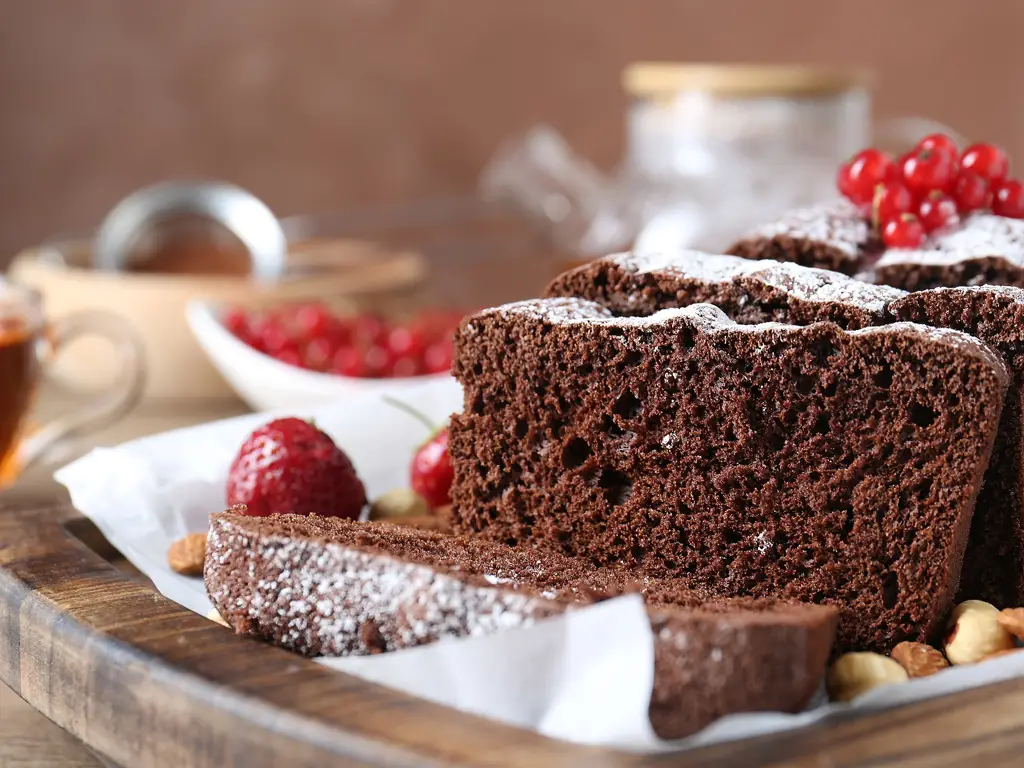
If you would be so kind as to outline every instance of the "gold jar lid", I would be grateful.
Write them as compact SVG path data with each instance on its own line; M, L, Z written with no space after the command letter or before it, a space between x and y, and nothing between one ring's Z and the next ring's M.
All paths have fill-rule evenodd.
M833 69L807 65L739 64L709 64L654 62L635 62L626 67L622 75L622 85L628 93L636 97L663 97L686 91L695 91L735 97L776 96L800 96L809 97L840 93L872 86L873 78L869 72L855 69Z

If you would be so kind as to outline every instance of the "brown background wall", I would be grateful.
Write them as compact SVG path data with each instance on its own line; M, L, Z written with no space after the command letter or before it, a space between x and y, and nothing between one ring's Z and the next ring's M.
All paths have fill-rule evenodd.
M178 0L165 2L130 0L0 0L0 260L53 232L92 225L119 197L148 182L171 176L218 176L251 188L282 214L335 208L349 204L473 190L480 167L501 139L543 120L556 126L576 148L608 167L621 153L623 100L617 81L621 67L633 59L803 61L874 66L883 78L876 106L879 115L924 115L946 122L970 137L1000 141L1024 157L1024 74L1017 51L1024 26L1024 4L1015 0L770 0L517 0Z

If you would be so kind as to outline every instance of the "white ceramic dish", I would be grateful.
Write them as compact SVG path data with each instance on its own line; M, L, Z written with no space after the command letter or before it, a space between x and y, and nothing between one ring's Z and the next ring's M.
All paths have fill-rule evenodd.
M355 378L310 371L283 363L250 347L225 328L220 321L221 306L215 303L193 300L186 307L186 320L199 345L217 370L241 398L255 410L266 410L314 407L322 404L339 402L367 392L399 395L413 389L452 379L447 373L406 378L378 379Z

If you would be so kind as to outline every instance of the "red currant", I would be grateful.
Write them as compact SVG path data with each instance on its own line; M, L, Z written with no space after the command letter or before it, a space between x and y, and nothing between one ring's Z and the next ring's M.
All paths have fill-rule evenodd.
M857 153L851 160L840 167L837 177L837 187L842 194L857 206L870 206L877 185L898 179L898 173L889 155L877 149L869 148Z
M992 208L992 192L989 182L984 178L976 173L969 171L961 171L954 185L953 195L960 213L965 214L972 211Z
M872 207L872 220L877 228L882 223L898 216L903 213L911 211L914 201L907 187L899 182L890 182L885 184L881 184L876 187Z
M326 371L330 365L335 351L335 346L331 344L328 339L321 337L310 339L305 345L303 351L303 360L304 366L312 370L321 371Z
M343 376L362 378L367 375L366 368L363 356L359 350L353 347L343 347L335 353L333 361L333 368L334 372Z
M450 495L453 478L453 472L448 450L448 431L445 429L440 431L418 449L414 455L410 470L410 486L425 499L432 509L451 503Z
M1021 181L1014 179L1008 179L995 186L992 206L992 210L996 215L1018 219L1024 219L1024 185Z
M926 232L932 232L942 228L956 224L959 220L956 202L952 197L938 190L932 190L919 204L917 213L918 217Z
M431 374L448 372L451 368L453 353L453 349L451 341L444 341L433 344L424 351L423 360L424 368L426 372Z
M916 216L910 213L905 213L884 223L882 230L882 240L887 248L915 248L920 246L924 239L925 235L924 227Z
M387 374L389 377L398 378L404 378L417 376L421 374L422 370L421 362L418 357L405 355L392 358Z
M931 148L913 151L901 158L900 165L905 183L912 194L922 196L933 190L949 191L955 180L956 172L955 156Z
M377 344L383 344L386 340L387 328L380 318L370 314L357 316L352 323L352 337L360 345L369 346Z
M933 150L948 153L952 158L957 158L959 154L957 146L954 140L946 134L938 133L928 135L924 138L916 145L915 150Z
M298 367L303 367L301 356L296 346L289 346L279 350L274 356L279 361L286 364Z
M388 335L387 345L393 356L398 357L408 356L417 358L421 355L424 345L424 340L422 332L415 328L399 326L392 329Z
M375 346L370 347L365 350L364 355L365 375L372 378L381 378L387 376L391 366L392 358L387 349L381 346Z
M227 310L223 317L223 325L233 334L238 337L243 338L247 335L249 322L246 312L242 308L235 307Z
M307 338L322 336L331 328L333 318L329 310L320 304L306 304L298 307L295 313L294 320L299 334Z
M983 143L970 146L964 152L961 158L961 168L965 171L970 171L983 177L993 184L1001 181L1007 177L1009 170L1009 160L1005 151L996 145Z

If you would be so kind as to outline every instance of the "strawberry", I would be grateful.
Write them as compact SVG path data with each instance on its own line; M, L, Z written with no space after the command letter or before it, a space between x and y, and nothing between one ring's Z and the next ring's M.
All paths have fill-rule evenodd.
M411 465L410 472L410 484L413 490L422 496L433 510L451 503L450 493L453 480L453 472L448 451L448 429L442 429L436 433L415 452Z
M365 489L348 457L329 436L311 423L298 418L290 417L275 420L255 430L244 442L229 471L227 486L227 502L229 506L246 505L245 514L256 516L287 513L358 518L366 502Z

